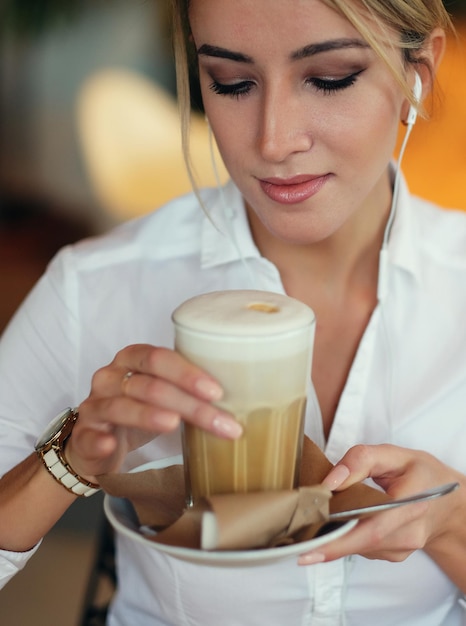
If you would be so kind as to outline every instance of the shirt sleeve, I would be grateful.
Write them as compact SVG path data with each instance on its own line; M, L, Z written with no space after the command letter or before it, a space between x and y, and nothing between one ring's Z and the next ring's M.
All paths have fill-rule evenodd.
M19 463L33 451L35 440L53 418L67 406L73 406L76 401L77 322L76 318L74 274L69 266L68 254L65 249L52 263L45 274L33 289L13 318L4 333L0 343L0 476Z
M41 544L41 541L29 551L17 553L0 550L0 590L21 570L22 570L28 561L36 552Z
M0 342L0 476L2 476L32 453L37 436L44 431L48 423L62 410L68 406L73 406L75 401L75 384L76 340L73 286L73 272L66 271L67 255L65 251L56 258L25 300L4 332ZM0 587L4 586L26 563L37 550L36 546L29 551L18 553L0 550Z

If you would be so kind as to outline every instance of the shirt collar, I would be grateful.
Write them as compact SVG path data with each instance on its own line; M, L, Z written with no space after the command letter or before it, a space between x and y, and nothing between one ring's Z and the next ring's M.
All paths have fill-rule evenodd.
M204 268L214 267L236 261L242 258L257 258L261 256L252 238L242 195L236 186L232 181L228 181L224 186L215 190L205 201L206 214L203 219L201 239L201 263ZM398 198L395 215L388 243L388 258L390 264L400 267L419 280L421 275L421 266L418 243L419 239L418 225L413 212L412 199L404 177L400 175ZM392 166L392 178L395 170Z
M416 220L413 204L413 199L410 194L404 177L400 175L398 198L396 205L395 216L388 243L388 258L390 264L401 268L413 276L416 280L420 280L422 268L420 257L419 243L419 226Z
M229 263L243 258L260 257L260 254L252 238L243 199L241 194L236 186L232 181L228 181L224 186L215 190L206 200L204 206L206 214L203 219L201 238L201 261L202 267L207 268Z

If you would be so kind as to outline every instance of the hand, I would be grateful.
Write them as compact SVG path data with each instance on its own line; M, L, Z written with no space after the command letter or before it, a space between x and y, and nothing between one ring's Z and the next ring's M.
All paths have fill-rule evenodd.
M408 505L387 511L362 520L350 533L320 548L318 552L310 552L301 556L298 562L303 565L332 560L352 554L358 554L370 559L381 559L394 562L405 560L414 550L423 549L435 551L437 544L444 543L450 527L452 536L457 533L457 527L451 525L456 513L464 518L464 488L454 493L436 500ZM450 482L465 482L465 477L445 465L428 453L389 445L366 446L360 445L352 448L331 471L323 482L330 489L339 491L370 477L392 497L399 498L410 495L422 490Z
M77 473L96 483L100 474L118 470L127 453L149 441L159 434L175 430L183 419L221 437L236 438L242 433L241 427L231 415L215 407L212 402L222 398L222 389L213 378L172 350L142 344L127 347L119 352L111 363L96 372L93 377L90 395L79 407L79 416L65 450L66 459Z

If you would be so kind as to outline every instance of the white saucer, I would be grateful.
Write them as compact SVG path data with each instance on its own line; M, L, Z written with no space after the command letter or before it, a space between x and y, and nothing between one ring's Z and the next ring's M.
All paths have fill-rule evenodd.
M144 544L148 548L154 549L182 560L204 565L230 567L239 567L268 564L293 557L326 544L346 534L357 524L357 520L353 520L343 523L333 524L325 534L304 542L274 548L242 551L209 551L165 545L151 540L147 537L156 533L139 526L136 514L132 505L127 499L106 495L104 499L104 511L110 523L116 531L134 540ZM158 469L174 464L182 463L182 457L179 456L149 463L134 469L135 472L151 469Z

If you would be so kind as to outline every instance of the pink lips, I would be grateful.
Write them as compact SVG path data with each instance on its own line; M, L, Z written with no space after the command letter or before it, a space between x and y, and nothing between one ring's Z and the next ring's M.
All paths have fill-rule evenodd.
M271 199L282 204L295 204L306 200L316 194L323 186L330 176L330 174L316 176L310 175L300 175L287 179L275 178L259 179L260 186L266 195Z

